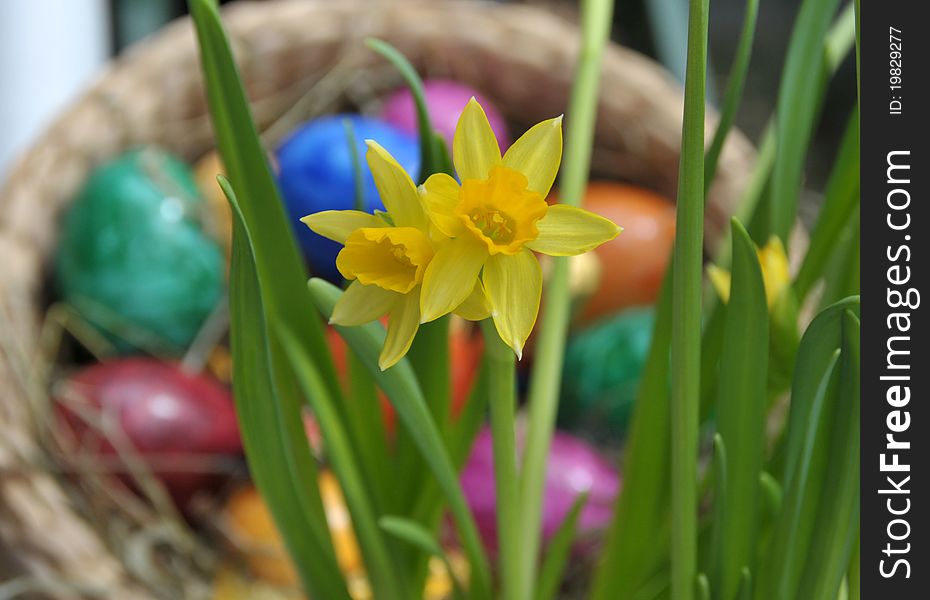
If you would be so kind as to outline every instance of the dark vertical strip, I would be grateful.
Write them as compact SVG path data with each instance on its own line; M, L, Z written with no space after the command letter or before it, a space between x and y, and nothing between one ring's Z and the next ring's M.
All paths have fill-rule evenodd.
M927 441L930 428L928 352L930 314L920 306L930 271L927 239L930 222L926 205L930 200L930 146L926 113L930 104L925 74L930 63L930 36L922 2L862 0L860 8L861 182L862 395L861 410L861 598L925 598L930 580L930 533L927 528L930 452Z

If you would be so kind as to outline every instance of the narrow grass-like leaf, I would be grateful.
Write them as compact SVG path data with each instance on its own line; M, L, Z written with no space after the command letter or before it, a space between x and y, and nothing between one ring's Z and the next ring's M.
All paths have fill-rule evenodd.
M595 574L592 596L594 600L612 600L616 598L633 598L637 591L648 584L667 557L668 537L669 454L671 443L669 406L669 347L671 335L671 292L672 268L668 268L656 308L656 320L650 348L642 374L624 458L624 488L617 501L602 561Z
M820 67L824 62L824 46L828 31L840 0L804 0L794 25L782 77L777 104L777 134L776 155L773 169L770 223L771 232L787 243L796 217L804 163L812 134L815 117L820 105L822 71Z
M398 70L412 94L416 110L421 154L421 170L420 183L426 180L429 175L442 171L443 155L439 147L442 142L434 133L428 111L422 81L414 68L403 54L390 44L380 39L370 38L365 41L368 46L386 59Z
M274 331L291 364L293 371L304 394L310 401L327 446L327 455L338 478L351 515L353 527L364 556L368 575L378 598L402 600L407 597L401 571L393 561L391 550L377 523L377 513L370 496L370 489L366 484L349 438L316 367L302 345L286 327L277 327Z
M698 573L695 583L695 596L697 600L711 600L711 587L709 579L705 573Z
M782 505L782 491L778 482L772 475L764 471L760 473L759 482L761 497L761 513L763 520L774 520L780 513Z
M344 409L346 426L355 445L365 477L366 483L373 492L378 505L385 511L396 510L399 504L397 487L391 474L390 447L385 424L385 420L377 390L369 373L351 351L347 351L347 364L349 379Z
M393 405L401 423L412 436L447 500L465 552L471 564L472 594L478 598L490 598L490 578L488 564L474 520L469 510L458 482L457 474L438 427L433 420L409 363L404 359L386 371L381 371L378 365L378 357L385 338L385 330L379 322L357 327L335 327L339 333L367 368ZM341 293L338 288L320 279L312 279L309 286L314 303L322 315L328 319Z
M671 591L676 600L692 600L697 572L697 507L696 491L700 389L702 310L701 292L703 269L704 141L706 61L706 7L703 0L690 0L687 67L677 203L676 237L673 258L674 263L672 305L671 368Z
M482 359L480 366L467 400L457 420L453 422L450 438L450 450L456 468L461 469L467 459L476 437L486 416L489 398L488 363L486 354Z
M821 300L821 307L828 306L848 296L858 294L860 290L860 272L861 216L859 207L857 202L853 216L837 242L837 247L825 272L824 281L824 287Z
M239 74L215 4L209 0L188 0L200 48L206 91L219 151L233 187L237 192L244 221L252 238L256 272L262 289L264 307L269 319L284 321L306 345L318 365L333 397L339 398L341 394L320 321L307 308L310 301L305 285L306 274L265 153L258 135Z
M713 439L713 460L706 479L712 479L713 517L713 525L711 535L709 558L710 568L708 569L712 574L721 571L722 557L718 554L722 541L722 528L720 524L726 519L727 503L727 453L724 438L717 432ZM703 497L704 490L698 495ZM705 484L705 488L710 486Z
M535 587L533 597L537 600L555 600L559 591L576 533L578 520L588 498L587 491L577 496L570 509L554 535L549 542L540 571L540 575Z
M453 584L453 597L459 599L464 597L461 586L446 553L437 542L433 534L418 523L409 519L393 516L386 516L381 518L379 522L382 529L398 539L416 547L424 553L438 558L442 561Z
M815 447L817 442L818 430L822 430L830 415L824 415L829 396L835 395L839 349L832 352L826 367L809 403L809 419L802 433L805 434L796 463L796 472L787 489L782 514L778 523L771 553L766 557L762 573L761 598L788 600L797 597L793 594L807 553L805 523L816 508L816 493L823 483L816 478L822 474L823 462Z
M830 439L823 492L819 499L819 507L803 576L795 598L835 598L848 568L859 519L859 473L860 459L858 450L860 441L860 334L859 319L848 309L843 314L842 331L842 349L839 370L839 384L834 402L838 405L828 431Z
M746 0L744 12L744 19L736 53L730 70L719 120L711 143L705 157L704 178L705 196L715 177L719 157L741 102L746 77L748 70L756 28L759 0Z
M720 359L719 392L716 415L718 432L727 443L726 479L723 501L726 509L715 513L722 518L714 523L716 547L712 550L716 569L711 575L715 597L729 600L735 597L739 586L741 569L754 561L754 546L758 516L759 476L762 468L765 436L766 380L769 345L768 311L761 269L754 244L741 224L734 219L732 223L733 256L731 294L726 309L723 346Z
M382 529L397 538L417 547L425 553L445 559L445 553L431 532L425 529L418 523L406 518L388 515L381 518L378 523Z
M848 587L848 600L860 600L861 596L860 589L860 533L859 528L857 525L853 549L849 562L846 579Z
M266 502L283 537L306 591L316 597L349 600L349 595L339 571L317 485L317 475L303 428L300 404L293 395L280 393L273 361L263 297L254 260L253 247L238 205L227 182L221 181L231 203L234 220L230 281L231 342L234 365L233 387L241 433L253 479Z
M776 153L776 135L775 118L773 117L766 126L760 139L756 160L750 179L741 196L735 215L741 222L753 224L765 216L766 226L757 232L750 226L750 231L758 234L760 239L768 237L769 229L767 224L769 203L764 201L768 196L766 192L770 181ZM822 95L830 79L853 47L855 40L855 22L850 17L853 12L851 6L836 19L831 27L824 43L823 53L825 57L819 87ZM728 234L723 236L715 253L717 263L721 266L727 266L729 261L730 244Z
M738 591L736 598L738 600L752 600L752 581L751 572L748 567L742 567Z
M485 342L485 352L488 359L488 375L490 414L496 506L496 515L501 595L502 600L519 600L524 597L523 584L520 569L521 554L528 551L520 533L521 498L517 473L516 431L515 415L516 405L516 386L514 354L499 336L491 319L485 319L482 323L482 331Z
M432 322L421 325L407 355L408 360L413 369L434 420L440 428L444 440L448 445L450 395L451 390L450 375L449 331L450 317L446 316ZM438 497L425 489L431 485L428 481L425 465L410 434L406 430L402 429L395 432L396 471L399 478L410 483L405 487L402 505L413 509L424 492L430 497Z
M528 396L528 419L519 484L522 507L519 524L523 547L519 575L524 596L520 600L528 600L535 582L541 538L541 526L546 467L557 415L566 337L570 318L569 266L567 257L555 257L543 301L544 309L539 328L539 336ZM584 0L581 5L581 43L568 110L565 150L560 185L560 201L573 207L581 204L589 174L598 104L602 57L609 40L614 4L614 0Z
M664 556L666 541L657 538L652 532L666 530L667 498L668 443L668 359L670 316L670 282L672 269L668 269L657 304L657 316L653 341L643 374L625 455L625 487L618 500L603 560L595 575L593 598L600 600L634 597L635 591L652 579ZM744 222L751 220L761 206L760 201L770 179L775 157L775 125L770 123L763 136L753 173L736 214ZM852 46L854 31L842 17L832 27L825 46L833 50L827 54L827 64L822 76L825 80L831 76ZM708 318L708 324L719 324L704 331L712 336L702 342L702 377L716 376L722 337L722 316L715 309ZM702 380L704 415L710 412L715 383ZM726 235L717 253L719 265L729 265L730 243Z
M776 528L772 547L762 566L757 594L759 598L790 600L796 598L800 579L808 560L811 541L815 531L819 499L826 483L831 444L830 438L834 423L844 408L839 406L837 389L840 371L839 361L847 310L858 314L859 298L849 298L828 308L817 316L805 332L797 355L791 405L785 442L784 505Z
M435 321L422 325L407 355L419 381L421 388L436 421L445 437L447 431L448 411L450 400L450 373L448 339L449 317L444 317ZM422 81L414 68L403 54L390 44L382 40L370 38L365 43L372 49L390 62L401 75L411 93L416 111L421 157L420 184L434 173L443 172L453 174L452 164L443 140L432 127ZM403 480L411 483L403 489L408 493L403 499L404 505L412 507L417 504L417 497L428 484L422 477L425 472L422 461L417 454L415 445L405 431L399 431L396 436L397 474Z
M822 276L830 258L836 250L841 233L852 217L859 200L859 112L855 108L852 113L825 191L823 204L810 237L810 244L793 285L799 303L802 303L816 281Z

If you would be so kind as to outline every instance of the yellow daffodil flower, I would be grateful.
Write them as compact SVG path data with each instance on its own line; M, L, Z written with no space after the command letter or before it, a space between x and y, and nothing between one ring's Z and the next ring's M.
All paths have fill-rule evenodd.
M396 364L408 351L421 322L420 307L421 286L427 269L436 254L436 243L446 238L430 222L423 208L415 185L406 172L388 152L374 141L368 140L366 158L387 212L378 216L355 210L325 211L304 217L300 220L316 233L345 245L337 256L336 265L343 277L352 281L335 306L329 323L342 326L362 325L389 314L386 340L379 359L382 371ZM488 312L480 287L473 285L469 295L451 309L466 318L479 320L487 317Z
M784 247L780 239L776 236L772 236L763 248L756 248L761 268L768 309L771 311L776 302L789 285L790 281L789 261ZM718 294L725 303L729 301L731 282L731 273L711 264L707 270L708 277Z
M453 161L461 184L447 174L436 174L429 177L420 190L426 210L435 227L448 238L439 244L423 276L419 314L422 322L428 322L453 310L472 294L476 284L484 288L498 334L520 358L526 340L535 324L540 303L542 280L540 265L533 252L557 256L568 256L584 253L615 237L622 230L610 221L583 209L562 205L549 206L545 201L560 165L562 146L561 117L539 123L517 140L503 156L483 110L473 97L459 119L453 142Z

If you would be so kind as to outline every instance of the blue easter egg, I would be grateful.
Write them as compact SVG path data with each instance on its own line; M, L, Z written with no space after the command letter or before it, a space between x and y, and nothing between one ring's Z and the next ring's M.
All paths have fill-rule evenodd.
M303 216L325 210L347 210L355 208L355 176L352 151L348 143L345 120L353 125L364 185L364 208L367 213L384 208L365 158L367 147L364 140L373 139L383 146L416 181L420 170L420 151L417 139L380 120L355 114L340 114L317 119L302 126L285 139L276 153L279 167L278 183L291 221L302 249L314 274L336 282L342 279L334 263L341 245L312 232L298 220Z

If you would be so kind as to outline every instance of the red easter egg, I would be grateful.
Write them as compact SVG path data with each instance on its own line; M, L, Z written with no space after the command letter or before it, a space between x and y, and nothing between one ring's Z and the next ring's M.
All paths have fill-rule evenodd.
M622 234L594 250L601 263L601 281L579 316L579 323L585 323L619 312L628 307L654 304L670 257L675 234L675 208L673 203L653 191L629 185L611 182L593 182L588 185L582 207L605 217L624 228Z
M177 365L146 358L133 357L94 365L78 372L55 389L56 409L62 424L62 438L70 451L99 459L131 483L126 467L118 459L120 439L129 445L164 484L182 510L197 491L213 489L224 481L230 470L230 459L239 457L242 449L233 400L228 390L209 376L186 373Z

